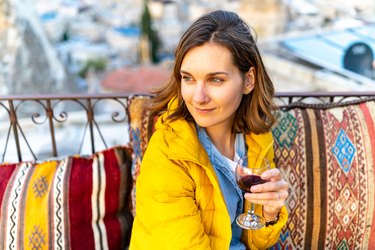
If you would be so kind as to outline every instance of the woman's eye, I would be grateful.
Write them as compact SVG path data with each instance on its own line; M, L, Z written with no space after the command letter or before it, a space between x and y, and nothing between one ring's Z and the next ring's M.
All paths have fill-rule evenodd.
M186 82L192 81L192 78L188 76L182 76L181 79Z
M214 77L215 78L212 78L211 77L210 82L215 83L217 83L218 84L223 82L223 79Z

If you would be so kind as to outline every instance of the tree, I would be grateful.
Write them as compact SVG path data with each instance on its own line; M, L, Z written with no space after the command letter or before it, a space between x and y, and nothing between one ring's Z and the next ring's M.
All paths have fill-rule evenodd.
M155 63L159 62L158 51L160 47L160 41L158 37L157 32L153 29L151 16L148 8L147 1L148 0L144 1L144 10L142 14L141 24L142 34L142 35L146 35L149 41L150 47L151 59L153 63Z
M78 74L80 77L85 78L90 70L92 70L95 72L104 71L106 67L107 61L106 63L106 59L102 58L97 58L95 59L90 59L87 61L86 62L81 69Z

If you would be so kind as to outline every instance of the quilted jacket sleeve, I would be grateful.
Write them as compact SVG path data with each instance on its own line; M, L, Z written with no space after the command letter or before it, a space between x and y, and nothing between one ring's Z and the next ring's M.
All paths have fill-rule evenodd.
M271 247L276 243L279 238L281 231L285 225L287 221L288 217L288 213L286 207L287 206L283 206L279 214L279 218L277 224L273 225L256 230L244 230L242 236L250 249L267 249ZM272 144L264 156L271 162L271 168L275 168L274 157L273 143ZM262 214L263 207L260 205L255 205L255 213ZM251 203L246 201L245 207L245 211L249 210ZM271 136L270 142L273 142L273 140Z
M136 208L136 215L133 227L130 249L210 249L210 242L208 237L205 233L200 214L194 198L195 185L194 181L190 178L188 169L184 164L168 159L168 143L160 133L156 132L149 144L142 163L140 175L137 179L136 188L136 195L137 199Z

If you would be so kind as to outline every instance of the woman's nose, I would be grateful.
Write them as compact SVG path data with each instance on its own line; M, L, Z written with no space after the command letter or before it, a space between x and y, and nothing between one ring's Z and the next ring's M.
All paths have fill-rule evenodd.
M204 82L197 82L196 87L194 93L193 101L197 103L201 104L209 102L209 98L207 88Z

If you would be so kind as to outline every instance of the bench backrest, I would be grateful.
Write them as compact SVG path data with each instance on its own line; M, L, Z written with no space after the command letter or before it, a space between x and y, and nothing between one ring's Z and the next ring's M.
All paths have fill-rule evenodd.
M289 191L290 195L286 202L289 213L289 219L274 249L365 249L375 245L375 177L375 97L370 97L361 100L355 99L342 100L336 101L332 98L325 102L316 102L311 103L300 101L279 105L283 108L277 112L277 121L272 130L274 138L275 161L276 165L282 172L290 187ZM131 134L142 135L136 138L132 136L132 142L139 154L133 169L133 181L136 181L143 150L147 147L147 140L150 136L153 120L145 112L143 117L138 116L143 112L135 111L137 118L131 125ZM133 189L133 203L135 198ZM147 101L144 99L139 102Z
M338 95L320 94L287 94L279 96L277 100L281 108L278 112L277 121L272 130L274 138L275 162L284 175L290 186L290 195L286 202L289 213L289 219L274 249L365 249L375 245L375 164L375 101L374 92L365 94ZM127 202L121 203L135 213L135 182L140 169L140 163L153 129L154 119L144 106L151 96L139 95L101 95L97 96L44 97L22 98L0 98L0 114L2 118L3 140L2 162L9 155L16 155L19 161L28 160L24 152L30 152L31 160L41 160L48 158L74 154L80 155L94 153L117 144L130 144L132 149L132 165L126 164L131 172L133 185L127 185L120 197L126 196L131 193L130 206ZM40 127L45 134L38 140L46 139L45 150L38 154L33 144L25 132L30 125ZM67 122L69 126L78 126L82 128L80 137L70 131L77 143L73 145L68 139L58 140L57 131ZM8 194L8 189L16 182L5 182L4 175L0 182L0 193ZM35 103L41 111L34 112L31 103ZM28 123L21 117L31 113ZM58 108L65 102L75 104ZM108 129L102 128L116 123L116 130L113 126ZM111 179L112 171L107 171L107 178ZM74 161L91 163L82 158ZM10 151L10 141L16 150ZM69 141L67 148L60 145L66 142ZM123 235L129 236L130 227ZM96 158L106 153L94 154ZM123 168L119 168L120 172L127 173ZM85 144L88 152L82 151ZM20 111L26 106L27 112ZM131 217L126 222L131 225ZM125 162L120 159L119 166ZM11 166L12 170L20 166ZM78 123L81 118L84 122Z

